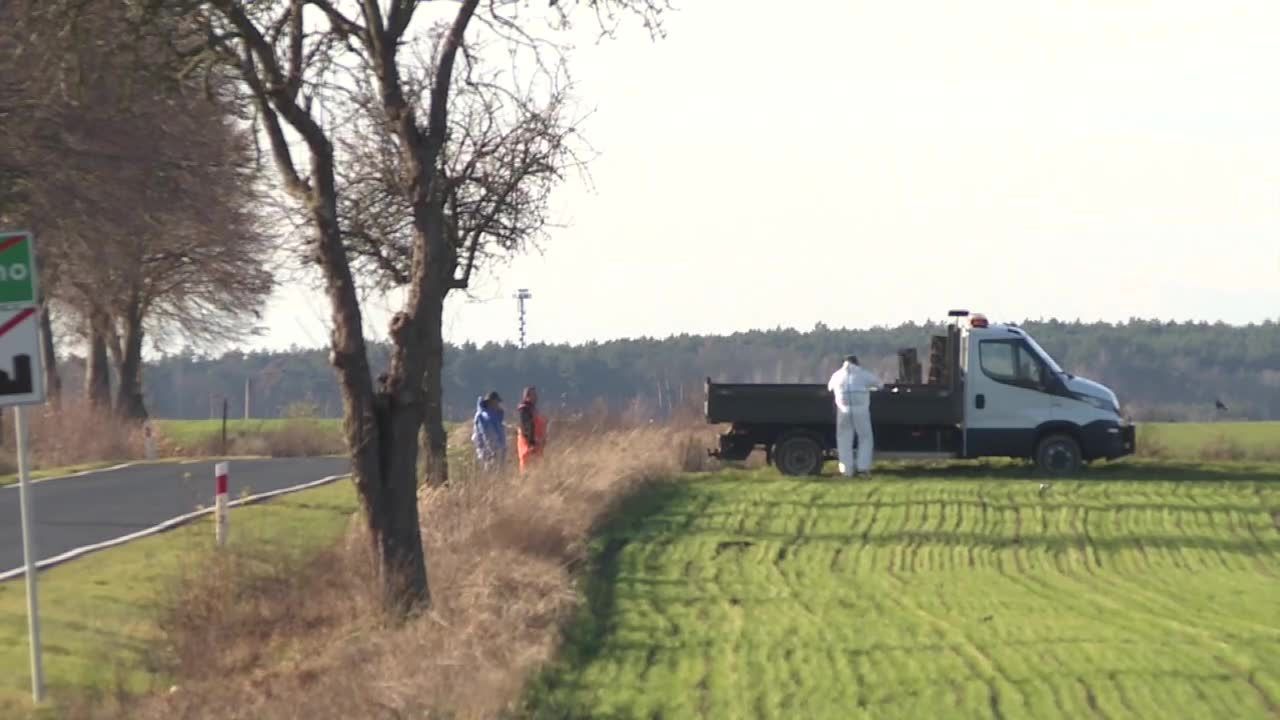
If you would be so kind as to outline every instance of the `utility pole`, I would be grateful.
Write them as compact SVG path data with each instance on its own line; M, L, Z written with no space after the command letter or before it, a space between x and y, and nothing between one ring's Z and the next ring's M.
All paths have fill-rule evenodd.
M244 387L244 418L247 422L251 417L251 379L246 377Z
M519 347L523 350L526 346L526 301L532 298L531 292L527 289L522 289L518 289L514 297L517 301L519 324Z

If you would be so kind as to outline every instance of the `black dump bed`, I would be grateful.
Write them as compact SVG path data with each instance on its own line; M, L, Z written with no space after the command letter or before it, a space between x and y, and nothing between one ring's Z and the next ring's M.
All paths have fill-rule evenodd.
M920 372L914 351L909 349L900 352L900 380L871 393L871 413L873 424L879 426L955 427L961 424L963 412L963 380L960 368L960 332L957 326L949 326L946 335L931 337L930 383L919 383ZM834 398L823 384L765 384L715 383L707 378L705 417L710 424L789 426L833 425L835 421Z
M835 419L833 396L823 384L728 384L707 381L706 416L710 424L800 425L805 426L833 424ZM929 385L889 385L871 393L871 412L873 424L878 425L950 426L961 423L962 401L960 393L949 388Z

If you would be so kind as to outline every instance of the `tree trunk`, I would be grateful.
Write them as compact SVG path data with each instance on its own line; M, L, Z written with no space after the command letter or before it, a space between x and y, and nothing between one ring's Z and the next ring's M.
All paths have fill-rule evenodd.
M393 351L390 369L380 380L376 391L371 374L359 300L338 218L334 149L322 126L311 117L309 104L300 107L286 88L289 83L274 63L246 61L243 69L272 148L275 163L291 195L305 201L315 230L314 260L323 268L332 317L330 361L337 373L344 407L344 431L351 456L354 480L360 496L380 573L385 607L400 618L431 604L418 517L416 471L418 431L422 422L422 361L412 344L418 332L411 313L398 313L392 324ZM252 29L254 21L233 2L230 11L221 10L259 55L271 53L270 43ZM300 178L280 118L297 131L309 150L310 166L306 182ZM392 60L391 69L383 68L381 81L399 93L399 81L394 64L396 41L378 48L380 58ZM302 35L301 3L288 18L296 38ZM375 46L383 31L371 29L368 45ZM291 71L301 75L300 66Z
M321 199L312 216L319 233L317 258L325 272L334 328L331 339L331 362L337 371L344 408L344 431L352 459L354 480L365 512L366 521L383 588L384 606L391 615L402 617L430 606L430 594L420 529L417 500L417 434L422 422L420 384L404 382L404 364L393 361L391 371L380 378L379 389L375 392L368 361L358 297L336 221L336 204L332 199L332 171L319 173ZM404 320L398 317L392 329L396 355L402 355L406 338L397 335L396 326L403 328Z
M420 442L424 460L423 483L429 486L445 486L449 480L447 449L447 435L443 421L443 298L434 298L428 306L424 330L426 336L424 340L427 353L422 381L424 409Z
M100 311L93 311L90 320L87 363L85 381L85 391L86 399L91 406L98 409L110 408L111 398L111 386L106 334L106 324L110 322Z
M124 419L141 421L147 418L142 385L142 353L144 334L141 309L137 300L133 300L126 312L124 318L123 337L119 339L118 378L117 393L114 407L118 416Z
M418 512L417 477L417 435L422 423L420 406L400 404L393 393L379 392L376 398L380 447L381 483L369 484L373 492L367 494L369 506L378 510L368 514L369 528L381 561L385 603L394 615L404 616L416 609L429 607L430 599Z
M40 315L41 333L41 351L44 370L44 378L46 393L49 403L55 408L59 403L62 387L61 377L57 363L57 357L48 302L42 302Z

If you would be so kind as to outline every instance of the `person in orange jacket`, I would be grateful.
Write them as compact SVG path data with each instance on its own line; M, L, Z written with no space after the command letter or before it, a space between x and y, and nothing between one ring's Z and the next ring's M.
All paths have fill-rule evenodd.
M547 419L537 411L537 389L531 386L524 389L522 400L518 407L519 421L517 444L521 472L525 471L534 458L541 457L546 442L547 430Z

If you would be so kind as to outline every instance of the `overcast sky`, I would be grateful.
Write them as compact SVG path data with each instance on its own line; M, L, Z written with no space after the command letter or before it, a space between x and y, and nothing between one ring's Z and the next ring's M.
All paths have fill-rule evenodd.
M1124 1L917 2L677 0L683 9L667 18L668 38L652 43L640 31L575 52L574 69L583 106L596 109L586 128L596 152L591 186L574 181L558 191L558 220L570 226L555 233L544 252L489 273L470 301L458 296L447 308L447 338L453 341L515 339L515 288L530 287L529 332L531 341L571 341L786 326L866 326L941 317L949 307L966 307L1004 320L1046 317L1121 320L1132 316L1248 322L1280 317L1280 96L1275 83L1280 62L1280 2ZM327 343L327 305L323 298L291 285L271 303L259 347L318 346ZM368 319L370 335L383 336L385 302Z

